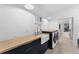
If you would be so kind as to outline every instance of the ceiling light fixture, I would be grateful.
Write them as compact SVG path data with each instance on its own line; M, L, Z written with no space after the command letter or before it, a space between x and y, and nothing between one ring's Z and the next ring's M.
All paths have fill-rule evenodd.
M26 4L23 6L27 9L32 10L34 9L34 6L31 4Z

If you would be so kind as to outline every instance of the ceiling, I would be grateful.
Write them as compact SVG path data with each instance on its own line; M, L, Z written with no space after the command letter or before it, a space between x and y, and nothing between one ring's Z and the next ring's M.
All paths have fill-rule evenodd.
M48 17L48 16L52 17L53 15L59 13L57 12L61 12L67 10L71 8L73 8L77 6L79 6L79 4L33 4L34 7L36 7L32 10L28 10L24 8L24 4L9 4L9 6L11 6L21 8L30 12L34 14L35 15L37 15L43 17Z
M35 5L35 9L30 11L37 15L42 16L40 17L52 16L57 13L60 12L64 11L65 10L69 10L67 9L73 8L79 5L76 4L35 4L34 7Z

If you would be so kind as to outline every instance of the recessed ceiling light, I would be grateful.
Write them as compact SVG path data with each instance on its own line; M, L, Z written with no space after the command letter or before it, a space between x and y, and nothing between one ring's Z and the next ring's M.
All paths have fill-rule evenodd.
M30 4L26 4L23 6L27 9L32 10L34 9L34 6Z

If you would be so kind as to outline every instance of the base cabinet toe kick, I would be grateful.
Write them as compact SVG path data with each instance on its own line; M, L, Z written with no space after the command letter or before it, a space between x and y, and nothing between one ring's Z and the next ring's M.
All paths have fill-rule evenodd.
M43 44L41 44L41 38L40 38L36 40L24 45L20 46L8 51L3 53L4 54L41 54L45 53L45 52L48 48L48 41Z

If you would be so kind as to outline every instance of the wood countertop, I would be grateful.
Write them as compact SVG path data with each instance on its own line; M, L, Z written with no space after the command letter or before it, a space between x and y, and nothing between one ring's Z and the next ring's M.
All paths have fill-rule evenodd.
M30 43L33 41L39 39L37 38L41 38L41 35L31 35L29 36L17 37L18 38L8 40L0 41L0 53L3 53L13 49L19 46Z

